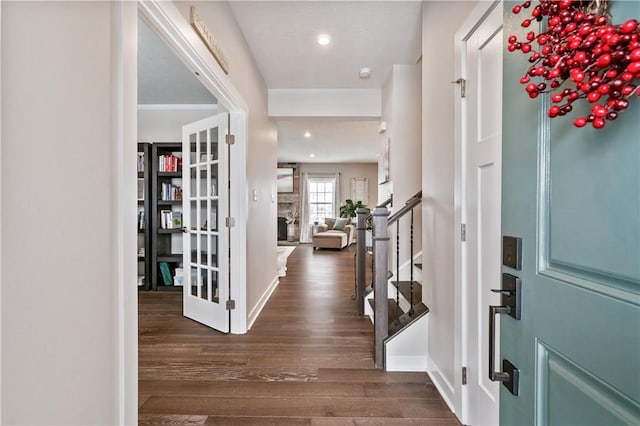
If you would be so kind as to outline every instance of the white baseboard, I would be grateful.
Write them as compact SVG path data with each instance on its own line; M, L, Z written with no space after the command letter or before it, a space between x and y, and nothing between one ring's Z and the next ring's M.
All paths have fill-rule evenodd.
M439 369L432 359L427 354L427 374L449 408L454 414L456 413L455 406L453 403L455 391L451 383L444 377Z
M274 291L277 287L279 283L279 277L276 276L263 294L260 298L257 303L250 312L248 316L248 322L247 331L250 330L253 324L259 315Z
M393 355L387 356L386 363L386 371L395 372L426 372L426 357L423 355Z

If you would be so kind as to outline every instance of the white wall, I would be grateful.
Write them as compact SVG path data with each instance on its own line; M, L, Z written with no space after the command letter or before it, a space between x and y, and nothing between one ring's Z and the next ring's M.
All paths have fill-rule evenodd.
M386 122L387 129L384 133L380 135L379 144L378 181L378 198L381 202L389 198L390 195L393 194L393 185L391 181L383 182L384 176L382 156L383 156L383 146L386 140L389 140L389 160L390 162L392 146L390 141L393 135L394 124L393 105L393 82L394 84L393 73L390 73L383 86L382 91L382 115L380 119L381 122ZM391 167L389 163L389 169Z
M364 177L368 179L368 192L369 198L367 206L373 208L377 203L377 163L299 163L300 173L340 173L340 185L341 205L344 204L344 201L351 198L351 179Z
M2 422L6 424L118 424L118 273L116 247L118 235L116 215L116 136L113 130L112 102L115 82L112 76L112 4L105 2L60 3L2 2L2 231ZM136 221L132 218L131 235ZM131 161L131 177L135 173Z
M247 265L251 265L247 270L247 313L251 312L277 277L276 258L276 195L277 135L276 126L267 118L267 89L227 2L198 2L196 6L199 13L217 42L225 53L229 63L229 78L249 106L248 124L247 167L247 179L248 185L244 196L248 197L247 228ZM188 21L191 3L176 0L175 5ZM248 196L255 190L257 194L257 201Z
M383 113L381 120L387 122L387 131L381 135L381 139L389 138L389 159L390 182L380 185L379 194L380 201L384 201L389 193L393 193L393 211L402 207L407 200L421 189L422 182L421 147L422 124L421 119L421 65L394 65L391 74L385 83L382 93ZM400 221L401 237L400 265L410 261L410 222L408 215ZM421 208L417 207L414 213L414 256L421 251ZM395 225L392 230L392 240L395 240ZM395 255L392 262L395 268L396 261Z
M218 109L186 109L182 108L168 109L145 109L144 107L138 109L138 142L180 142L182 139L182 126L222 112Z
M445 398L458 410L460 406L460 375L454 359L456 354L455 337L460 325L455 323L456 301L460 301L460 295L454 292L454 244L459 235L454 226L454 210L460 206L454 206L454 98L457 86L449 83L459 77L454 74L454 34L475 5L475 2L460 1L423 2L423 38L422 43L423 55L422 78L422 141L423 237L423 281L425 297L431 310L429 314L428 349L428 371Z

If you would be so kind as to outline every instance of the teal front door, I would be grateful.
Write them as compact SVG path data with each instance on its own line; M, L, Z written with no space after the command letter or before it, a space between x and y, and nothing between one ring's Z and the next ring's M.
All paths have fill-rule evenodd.
M496 371L501 370L505 358L519 370L518 396L501 385L500 404L500 424L507 425L640 425L640 98L634 95L629 108L599 131L591 127L577 128L572 125L574 117L588 114L591 104L576 107L567 117L547 118L549 99L543 96L530 100L519 81L529 66L526 55L504 52L502 235L522 238L522 268L503 266L501 271L521 279L521 320L500 314L500 353L495 362ZM610 12L616 24L631 18L640 19L640 1L610 0ZM517 34L521 40L533 28L523 29L519 24L526 16L510 13L515 3L505 3L504 35Z

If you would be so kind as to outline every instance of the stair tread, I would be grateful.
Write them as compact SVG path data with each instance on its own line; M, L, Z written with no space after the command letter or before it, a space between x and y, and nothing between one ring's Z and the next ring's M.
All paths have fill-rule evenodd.
M423 268L423 264L421 263L415 263L414 265L418 268L422 270Z
M389 321L388 321L390 325L405 313L398 307L395 300L388 298L388 310L389 314L388 317ZM367 300L375 313L375 302L373 298Z
M387 341L394 337L411 324L428 313L430 309L423 303L419 303L414 305L413 309L413 313L407 312L400 316L397 320L390 323L389 326L389 337L385 340Z
M401 293L407 301L411 301L411 281L390 281L394 286L399 287ZM413 281L413 298L414 304L422 300L422 287L420 283L416 281Z

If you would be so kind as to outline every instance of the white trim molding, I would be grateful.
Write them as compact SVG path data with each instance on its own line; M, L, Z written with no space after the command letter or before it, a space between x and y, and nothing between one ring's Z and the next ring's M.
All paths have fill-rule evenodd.
M138 104L138 110L205 110L214 112L219 110L218 104Z
M3 344L2 343L2 219L2 188L1 184L2 168L2 107L0 102L0 426L2 423L2 351ZM0 47L1 45L1 36L2 6L0 3ZM0 82L2 81L1 75L2 65L2 56L0 53ZM0 100L2 99L2 87L0 83Z
M260 314L262 310L279 284L279 280L277 276L276 276L260 298L249 314L248 319L248 324L247 331L251 328L253 324Z
M139 0L140 17L153 29L154 29L167 45L175 51L178 58L191 70L198 75L199 80L209 91L215 95L221 105L225 106L230 111L248 111L248 106L240 94L235 88L228 77L224 72L175 5L171 2L155 0Z
M119 1L112 4L112 31L114 88L113 99L113 132L115 141L113 178L115 182L113 228L117 230L115 245L114 268L116 272L118 290L117 295L117 353L118 423L124 425L137 425L138 405L138 374L137 317L136 253L137 245L135 234L136 220L129 212L136 209L135 168L135 158L137 135L137 67L128 66L137 62L137 45L126 41L137 40L137 12L135 4L124 1Z
M446 379L432 359L427 354L427 374L449 408L454 414L457 414L456 408L453 402L456 394L453 384L446 380Z
M458 230L454 236L454 293L455 297L454 328L454 384L446 383L452 393L449 400L445 398L450 407L455 406L457 410L452 409L463 424L467 424L469 415L469 392L468 387L462 385L462 367L468 365L467 354L469 350L477 350L475 343L468 341L467 316L465 307L469 304L466 288L465 260L462 240L460 235L462 224L468 222L465 216L466 206L464 197L466 193L463 158L464 134L462 127L467 120L467 99L459 96L458 92L454 91L454 189L454 229ZM455 63L455 78L468 78L463 73L465 66L463 59L466 43L476 29L500 2L495 0L479 2L459 28L454 37L453 43ZM427 374L434 377L441 376L437 368L430 359L429 366L434 371Z

